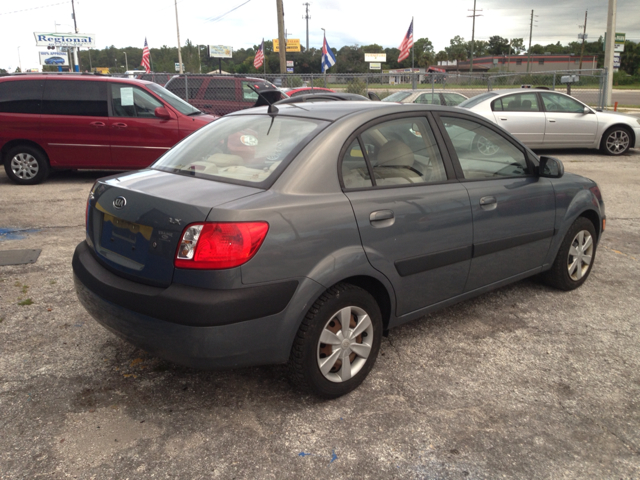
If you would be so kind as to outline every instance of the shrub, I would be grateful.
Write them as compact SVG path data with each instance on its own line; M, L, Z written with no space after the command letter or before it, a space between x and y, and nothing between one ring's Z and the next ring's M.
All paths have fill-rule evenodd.
M348 93L352 93L367 96L367 84L362 80L358 78L355 78L348 81L345 91Z

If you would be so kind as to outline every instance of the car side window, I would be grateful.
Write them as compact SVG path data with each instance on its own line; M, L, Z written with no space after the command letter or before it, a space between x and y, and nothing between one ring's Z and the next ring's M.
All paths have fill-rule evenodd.
M344 187L349 189L358 188L364 188L373 186L363 152L357 138L349 146L342 159L342 164L341 168Z
M113 115L116 117L126 117L155 118L155 109L164 105L148 93L136 87L126 84L112 83L111 86Z
M43 98L42 114L59 115L91 116L108 117L107 87L106 82L92 81L62 80L46 80Z
M466 100L466 97L463 96L455 93L443 93L444 98L447 106L456 106Z
M361 139L373 172L375 185L380 186L440 182L447 180L442 157L431 129L425 118L419 117L414 117L388 121L375 125L361 134Z
M537 95L534 93L526 93L522 94L507 95L492 102L492 110L497 111L531 112L539 112L540 108Z
M459 160L465 179L492 179L504 177L525 176L531 173L530 168L526 160L525 153L500 134L477 122L457 117L440 116Z
M15 81L7 81L0 83L0 113L40 114L43 91L43 81L37 80L17 80Z
M425 93L423 94L422 94L416 99L414 103L425 104L430 104L441 105L440 95L437 93Z
M243 101L248 102L254 104L256 103L259 97L257 93L250 88L248 82L243 81L242 84Z
M585 106L570 97L553 93L541 93L541 94L546 111L551 112L579 113L583 113Z

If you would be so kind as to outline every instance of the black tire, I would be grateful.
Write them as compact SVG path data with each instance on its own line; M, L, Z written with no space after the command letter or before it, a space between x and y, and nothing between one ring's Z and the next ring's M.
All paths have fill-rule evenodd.
M579 217L571 226L568 231L563 240L555 260L551 269L543 274L543 280L549 285L564 291L569 291L577 288L585 282L590 273L595 260L597 243L595 229L593 223L585 217ZM578 258L572 250L572 246L576 248L580 241L578 236L580 233L587 234L591 237L591 249L583 248L589 254L590 260L588 265L585 266L581 260L584 256ZM572 274L570 272L570 267L577 262L576 268ZM578 250L582 250L581 246Z
M603 154L611 155L615 156L625 154L631 147L631 142L632 134L629 128L622 126L614 126L606 131L602 138L600 149Z
M314 303L300 326L291 351L289 362L289 371L292 382L302 389L323 398L337 398L353 390L361 384L373 367L379 351L382 334L382 320L379 306L371 295L364 290L351 284L341 283L330 288ZM344 318L349 318L349 331L355 334L368 324L363 314L367 314L371 325L359 335L351 337L351 347L344 347L337 343L333 345L321 342L321 335L332 335L343 342L350 340L344 337L340 320L340 312L347 312ZM320 363L325 359L327 366L334 367L325 373L321 371ZM350 350L357 344L362 345L357 348L361 353L368 351L366 358ZM343 355L347 355L349 370L343 369ZM343 376L350 377L343 380Z
M19 145L8 151L4 159L4 166L7 176L15 183L22 185L32 185L40 183L46 179L50 172L50 168L47 156L38 148L27 145Z

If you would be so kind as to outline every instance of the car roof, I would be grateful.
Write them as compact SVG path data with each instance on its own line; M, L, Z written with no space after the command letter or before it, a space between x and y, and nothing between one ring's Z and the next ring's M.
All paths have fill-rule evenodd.
M299 104L293 103L289 104L285 103L276 105L279 115L304 118L310 118L332 122L349 115L365 112L379 111L380 115L399 113L406 113L413 109L417 112L426 110L435 111L458 112L478 116L474 112L464 109L436 105L416 104L401 104L393 102L388 103L368 101L331 101L329 102L314 102ZM242 115L261 115L268 114L268 106L262 106L238 111L225 115L228 117Z
M127 78L128 77L113 77L90 73L66 73L52 72L50 73L28 74L13 74L9 76L0 77L0 81L11 80L15 81L20 80L25 80L50 79L72 81L86 81L111 82L115 81L123 83L138 84L148 84L155 83L144 80Z

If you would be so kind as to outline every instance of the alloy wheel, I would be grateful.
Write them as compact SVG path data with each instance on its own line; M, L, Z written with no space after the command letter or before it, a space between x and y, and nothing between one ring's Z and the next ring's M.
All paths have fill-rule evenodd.
M325 325L321 333L317 349L317 362L322 375L331 382L340 383L351 379L364 367L370 354L373 343L373 324L367 313L362 308L354 306L348 306L335 313Z
M614 154L618 154L622 153L628 149L630 142L630 138L627 132L623 130L614 130L607 138L606 143L606 147L608 151Z
M481 135L477 137L477 148L480 153L486 156L494 155L498 151L500 147L496 145L483 136Z
M581 279L589 270L593 256L594 246L592 235L586 230L582 230L577 233L572 242L569 251L567 266L569 275L572 280L577 281Z
M15 176L26 181L33 178L39 173L39 164L35 157L27 153L19 153L11 159L10 164L11 169Z

